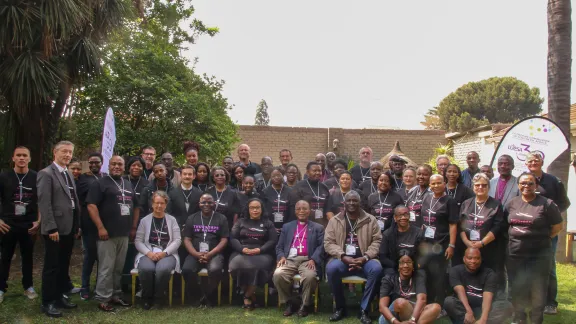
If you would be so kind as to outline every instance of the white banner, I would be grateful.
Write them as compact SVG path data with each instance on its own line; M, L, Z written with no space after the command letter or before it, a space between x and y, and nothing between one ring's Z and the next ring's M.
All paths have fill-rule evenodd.
M101 151L103 158L101 170L104 172L108 173L108 164L111 157L113 156L116 139L115 123L113 111L111 108L108 108L105 119L102 138Z
M513 125L505 134L502 138L492 158L491 165L494 170L495 177L498 176L497 165L497 161L500 156L506 154L511 156L514 160L515 169L511 172L516 177L528 170L525 164L526 155L531 152L538 152L544 157L543 170L547 171L548 166L562 153L569 148L569 140L557 125L551 120L547 118L538 116L534 116L522 120Z

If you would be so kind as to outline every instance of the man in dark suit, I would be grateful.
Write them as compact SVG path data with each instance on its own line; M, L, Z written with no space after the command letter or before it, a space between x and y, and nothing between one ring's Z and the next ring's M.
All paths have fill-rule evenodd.
M299 200L295 206L295 212L297 219L283 225L281 233L276 249L278 264L273 276L273 280L275 285L278 290L280 302L285 304L286 308L283 315L288 316L292 315L295 311L296 305L291 301L292 297L292 291L293 277L297 274L301 275L300 285L302 288L302 305L300 305L298 312L298 316L303 317L307 316L309 311L309 307L312 301L311 295L315 288L317 283L316 276L321 277L320 270L323 264L324 246L323 248L324 230L323 226L317 223L307 221L311 212L310 204L304 200Z
M62 315L58 308L68 309L77 307L77 305L70 302L64 293L69 291L69 265L75 237L78 233L80 212L80 207L75 185L72 174L68 171L67 167L73 155L74 145L68 141L61 141L53 148L54 162L38 173L37 179L38 201L38 209L42 216L41 233L45 242L45 249L44 266L42 274L42 304L41 309L48 317L61 317Z

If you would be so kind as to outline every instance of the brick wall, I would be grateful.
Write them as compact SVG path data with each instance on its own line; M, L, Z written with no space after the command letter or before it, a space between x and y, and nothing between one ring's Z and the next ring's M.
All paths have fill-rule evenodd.
M460 166L467 167L466 158L467 153L471 151L475 151L481 154L483 149L482 146L482 138L478 137L478 133L471 133L457 139L455 139L453 145L454 157ZM490 161L482 161L488 163Z
M241 139L240 143L247 143L252 149L252 160L259 163L262 156L268 155L273 158L274 165L279 165L279 151L283 148L291 149L294 161L302 170L309 161L313 160L317 153L332 151L332 140L339 139L339 155L347 155L357 160L359 151L362 146L370 146L374 152L374 160L379 159L391 151L397 139L400 143L401 149L409 157L417 163L425 163L434 153L434 149L439 144L445 144L444 131L420 130L393 130L371 129L313 128L240 125L238 131L238 135ZM235 146L232 152L237 159Z

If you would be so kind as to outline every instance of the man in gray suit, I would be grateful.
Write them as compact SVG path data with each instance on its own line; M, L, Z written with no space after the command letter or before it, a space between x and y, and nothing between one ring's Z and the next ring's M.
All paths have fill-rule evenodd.
M512 175L512 171L514 168L514 159L508 155L503 155L498 158L497 165L499 176L490 180L490 185L489 196L499 200L506 210L506 204L513 198L520 195L517 182L517 178Z
M38 209L42 216L41 233L45 242L45 249L44 266L42 274L42 304L41 309L48 317L61 317L62 315L58 308L70 309L78 306L70 302L64 293L69 291L69 268L75 235L78 234L80 213L79 202L73 177L67 168L73 155L74 145L68 141L61 141L53 148L54 162L38 173L37 179L38 201Z

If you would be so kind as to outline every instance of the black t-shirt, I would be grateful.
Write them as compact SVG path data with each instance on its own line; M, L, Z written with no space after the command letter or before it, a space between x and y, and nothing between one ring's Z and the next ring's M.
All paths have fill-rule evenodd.
M372 194L378 192L377 184L370 180L371 181L366 180L360 184L358 188L359 190L366 199Z
M135 203L134 192L130 182L122 178L115 180L109 176L105 176L97 181L93 182L90 187L86 201L87 204L93 204L97 206L100 218L110 237L119 237L128 236L132 225L132 219ZM122 215L121 211L123 203L128 209L128 215Z
M386 171L390 179L390 183L393 191L398 192L404 189L405 187L402 178L403 177L397 178L390 170Z
M205 192L210 188L210 184L209 183L201 184L194 181L193 184L193 186L197 188L203 192Z
M163 188L157 184L157 179L154 179L149 182L149 184L142 189L141 194L138 201L138 205L134 208L139 208L141 212L140 213L140 220L152 212L151 204L153 195L156 191L160 190L165 192L168 194L173 190L173 186L171 181L166 180L166 184Z
M489 196L487 201L483 204L478 205L475 198L471 198L467 200L462 204L460 209L461 219L461 224L460 229L465 232L469 240L471 231L474 230L478 231L480 235L480 240L484 238L489 232L493 232L496 239L501 235L501 227L504 215L503 209L499 201Z
M206 193L211 194L214 200L215 211L222 214L227 218L228 222L229 228L232 228L234 220L234 215L239 214L241 210L240 202L238 196L237 192L227 187L224 191L220 192L217 191L215 186L209 188Z
M322 182L328 189L330 193L331 193L335 190L340 188L339 182L334 175L328 179L326 181ZM351 189L355 189L358 188L358 185L356 181L352 180Z
M469 272L466 268L464 264L460 264L449 269L449 282L451 287L459 286L463 286L465 290L469 304L473 308L482 306L483 292L490 292L496 294L498 287L496 274L490 269L482 266L474 273Z
M152 222L150 230L149 238L149 242L152 246L160 249L165 250L170 240L170 234L167 223L164 217L160 218L152 217Z
M290 204L290 197L292 189L284 184L280 190L273 189L273 186L269 186L261 192L260 196L264 203L265 214L270 216L270 219L274 224L275 227L279 232L284 224L290 221L290 214L289 210ZM282 218L278 215L278 216L275 215L276 213L281 214Z
M83 233L96 233L97 229L91 219L89 213L87 209L87 205L86 200L90 189L92 184L102 178L102 174L96 175L92 174L91 172L87 172L80 175L76 183L77 185L77 189L78 199L82 209L81 216L81 225Z
M294 205L300 200L305 200L310 202L311 211L310 220L320 223L325 222L327 202L330 195L328 188L323 183L317 182L315 183L308 180L301 180L292 188L291 197L290 195L291 210L294 210ZM322 218L316 218L316 210L321 210L322 214Z
M424 196L422 204L422 215L424 236L424 240L428 242L449 244L449 224L457 224L459 221L459 209L455 200L446 195L443 196L437 199L431 193ZM435 233L434 238L429 238L425 236L429 226L435 228Z
M421 212L423 199L426 194L431 194L429 187L424 190L419 186L415 186L408 194L405 204L409 209L411 214L410 219L410 223L418 227L421 227L423 223L422 214Z
M411 224L407 232L400 232L397 227L388 228L383 234L382 241L379 252L379 258L383 267L388 268L393 268L396 272L398 268L399 250L407 250L413 258L418 258L418 251L419 245L422 240L423 234L421 229Z
M382 231L390 228L393 222L394 214L394 210L398 205L402 205L404 202L400 196L395 192L390 189L387 193L382 193L378 191L372 194L368 198L368 208L370 214L377 218L380 227Z
M4 222L10 226L16 231L26 231L32 227L32 223L38 219L37 194L37 189L36 185L37 177L37 173L31 169L25 174L16 174L14 170L10 170L0 174L0 200L1 212L0 217ZM16 215L16 205L19 205L18 215Z
M196 188L192 186L187 191L180 186L172 190L169 194L170 200L166 210L168 213L176 218L179 225L182 229L187 220L188 216L194 214L200 210L199 203L201 195L202 197L203 192Z
M390 274L385 275L381 282L380 293L380 297L390 297L390 303L391 303L398 298L403 298L412 302L416 302L418 294L426 294L426 274L423 269L414 271L411 279L401 280L398 273Z
M335 189L330 195L327 201L326 206L326 212L331 212L335 215L344 211L344 198L346 194L343 194L341 190L339 189Z
M277 233L272 222L267 219L254 220L249 218L242 218L235 224L231 232L231 240L230 242L232 246L236 251L240 251L244 248L254 249L255 248L260 248L262 253L272 252L277 242Z
M136 199L136 201L139 201L142 192L144 187L145 187L149 184L149 180L148 180L143 176L137 179L133 178L130 176L124 176L124 180L129 180L132 185L133 191L135 195Z
M509 240L509 255L518 256L537 256L543 254L550 253L551 241L550 234L551 226L562 223L563 219L557 206L553 201L536 194L536 198L529 202L524 202L521 196L512 198L507 205L509 230L508 228Z
M222 238L229 238L229 232L228 221L224 215L216 212L212 215L204 218L201 211L188 217L183 235L191 239L193 247L198 251L200 250L199 246L204 240L204 232L206 232L206 237L205 242L207 242L210 250L214 249L219 243Z
M446 194L455 200L458 206L459 206L466 200L475 196L475 194L472 189L471 189L463 184L457 184L457 186L453 189L448 189L446 186Z
M343 248L344 251L347 252L347 245L351 245L355 247L355 255L348 255L348 253L345 254L348 256L350 256L355 258L362 257L362 255L358 242L357 228L356 227L358 220L354 221L350 220L346 217L345 216L346 230L346 237L345 242ZM355 227L354 231L352 231L352 227Z
M365 180L370 180L371 178L370 171L370 167L366 168L361 167L359 164L353 167L349 170L352 176L352 178L357 184L361 183Z
M238 205L239 211L239 217L242 218L249 218L248 201L253 198L257 198L260 199L260 194L256 191L255 187L254 190L250 192L241 192L234 190L237 196ZM265 217L269 217L269 216L266 212L265 208L263 211Z

